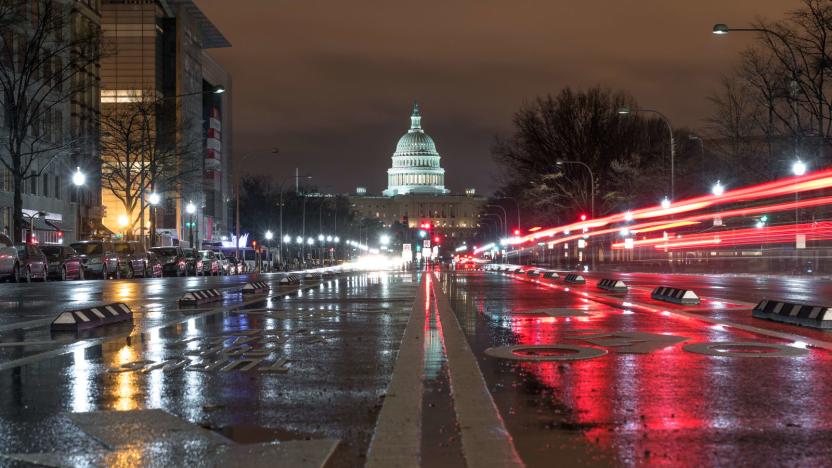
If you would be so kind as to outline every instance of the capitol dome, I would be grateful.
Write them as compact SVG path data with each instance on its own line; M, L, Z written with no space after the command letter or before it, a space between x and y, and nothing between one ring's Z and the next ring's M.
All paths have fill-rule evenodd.
M449 192L444 186L444 170L440 166L440 156L431 137L426 134L421 126L421 116L418 104L415 104L411 115L411 126L407 133L400 138L392 158L392 166L388 171L388 188L383 193L387 196L392 196L410 193L433 194L444 194Z

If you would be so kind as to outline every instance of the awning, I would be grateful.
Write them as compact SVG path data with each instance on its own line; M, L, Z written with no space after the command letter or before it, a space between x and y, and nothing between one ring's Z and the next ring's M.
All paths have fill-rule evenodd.
M47 232L66 231L61 227L63 222L56 220L50 220L38 217L32 219L31 225L35 231L43 231ZM28 229L30 225L26 222L26 228ZM27 222L28 220L24 221Z

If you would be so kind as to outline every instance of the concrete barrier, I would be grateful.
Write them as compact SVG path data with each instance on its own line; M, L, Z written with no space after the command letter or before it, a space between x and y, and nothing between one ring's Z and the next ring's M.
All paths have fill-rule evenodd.
M768 300L763 300L756 305L752 311L753 317L766 319L820 329L832 329L832 310L828 307L792 303Z
M253 281L245 284L241 291L244 294L263 293L267 292L270 288L268 283L263 281Z
M568 283L577 284L585 284L586 281L584 277L580 275L572 273L565 275L564 281Z
M598 288L610 291L619 292L623 292L627 291L628 287L624 282L620 280L610 279L601 279L597 284Z
M544 271L542 276L544 277L542 278L553 279L558 279L559 277L559 275L554 271Z
M132 321L132 311L125 303L113 303L105 305L63 312L56 317L51 324L51 331L78 331L90 329L105 325L127 321Z
M300 280L300 277L296 274L289 273L280 278L279 283L279 284L284 285L298 284Z
M526 272L526 275L530 277L536 277L540 275L539 271L535 269L531 269Z
M685 305L692 305L699 304L700 300L694 291L690 290L668 287L661 286L654 289L650 296L654 299Z
M224 295L215 289L208 289L204 290L193 291L185 293L179 301L179 306L190 305L196 305L211 302L222 300Z

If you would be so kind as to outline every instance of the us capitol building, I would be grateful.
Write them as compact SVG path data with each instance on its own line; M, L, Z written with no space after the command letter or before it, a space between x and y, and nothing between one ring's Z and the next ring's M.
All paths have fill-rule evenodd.
M433 140L422 128L419 105L415 104L410 118L411 122L410 129L399 140L392 158L392 166L387 172L388 185L380 197L368 195L365 188L359 187L351 198L353 206L360 216L379 219L386 227L398 222L415 229L426 223L430 223L437 233L459 241L473 235L478 222L478 215L486 199L475 195L474 189L466 189L464 194L452 194L444 185L445 171L440 165L440 157Z

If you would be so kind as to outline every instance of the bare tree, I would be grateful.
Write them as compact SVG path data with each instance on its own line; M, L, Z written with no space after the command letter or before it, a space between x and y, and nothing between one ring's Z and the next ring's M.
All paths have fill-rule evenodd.
M102 111L100 120L102 161L101 180L102 188L110 192L121 202L128 217L128 226L132 231L138 223L143 229L147 195L151 190L180 191L175 190L198 183L202 169L189 162L197 158L203 149L201 140L187 136L193 133L162 122L163 99L151 90L140 90L130 95L121 97L124 102L109 104Z
M575 218L580 212L589 213L594 181L596 214L618 209L640 197L653 200L667 189L655 180L669 180L665 158L668 154L667 132L661 121L645 119L637 115L622 116L617 111L622 107L636 108L634 99L625 93L596 87L581 93L566 88L557 95L537 99L514 113L514 133L506 138L499 138L493 150L495 157L503 172L504 186L499 193L521 199L533 215L529 222L542 223ZM557 165L558 160L583 162L591 168L595 178L591 181L587 168L576 164ZM632 193L627 190L635 185L640 189Z
M71 6L65 2L50 0L0 0L0 96L0 106L3 112L3 125L0 131L0 161L11 174L14 190L13 220L15 242L21 241L23 183L28 179L40 176L56 159L70 155L86 142L74 140L63 131L64 109L72 97L89 85L89 80L81 79L98 62L100 54L100 35L97 29L83 22L71 28L67 19L72 17Z

